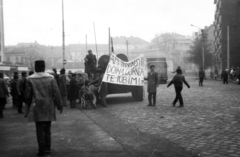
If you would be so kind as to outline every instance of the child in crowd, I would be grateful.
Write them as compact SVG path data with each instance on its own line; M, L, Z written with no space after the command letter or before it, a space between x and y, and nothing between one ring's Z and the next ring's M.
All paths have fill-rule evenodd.
M90 81L86 80L85 83L85 85L81 88L80 93L82 101L82 104L85 109L87 106L86 101L90 101L90 104L93 106L95 106L95 102L96 100L94 96L94 94L90 87Z

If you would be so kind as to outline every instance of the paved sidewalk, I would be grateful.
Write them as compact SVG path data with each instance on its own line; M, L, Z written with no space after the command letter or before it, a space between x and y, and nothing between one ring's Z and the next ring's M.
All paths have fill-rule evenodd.
M59 157L116 157L195 157L193 155L181 147L163 138L144 133L133 126L124 122L105 111L105 108L98 107L97 109L93 109L79 110L80 108L71 109L65 106L63 113L61 114L57 112L57 121L52 123L52 153L46 156ZM4 118L0 120L0 157L31 157L36 156L38 148L36 139L35 124L27 121L23 114L18 114L16 109L11 108L10 103L9 103L6 110L4 110Z
M63 114L57 114L57 121L52 123L52 154L47 156L66 157L108 157L127 157L131 156L121 145L108 134L96 125L87 117L82 112L77 109L64 108ZM0 120L0 157L35 157L38 149L35 131L35 127L34 123L27 122L27 118L23 118L23 114L17 114L17 110L13 109L8 105L6 110L4 110L4 118Z

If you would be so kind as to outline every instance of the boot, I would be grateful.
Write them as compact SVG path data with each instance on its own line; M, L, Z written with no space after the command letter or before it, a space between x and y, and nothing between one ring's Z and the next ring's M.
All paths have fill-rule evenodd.
M149 102L148 106L152 106L152 101L150 99Z

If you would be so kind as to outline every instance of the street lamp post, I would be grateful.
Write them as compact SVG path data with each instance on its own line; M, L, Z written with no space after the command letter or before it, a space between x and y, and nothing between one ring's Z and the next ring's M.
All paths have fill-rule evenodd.
M63 0L62 1L62 36L63 44L62 42L63 46L62 44L63 54L63 68L65 68L66 61L65 58L65 38L64 23L64 4Z
M202 38L202 67L205 72L205 56L204 43L204 29L202 29L199 27L191 24L191 26L198 28L201 30Z

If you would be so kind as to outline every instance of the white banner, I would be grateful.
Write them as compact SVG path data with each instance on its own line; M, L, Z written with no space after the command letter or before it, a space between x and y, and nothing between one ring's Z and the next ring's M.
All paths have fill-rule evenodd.
M114 54L111 54L111 56L107 67L103 78L103 82L107 82L109 83L125 85L142 86L144 85L144 60L143 55L141 55L137 58L129 62L125 62L123 61Z

